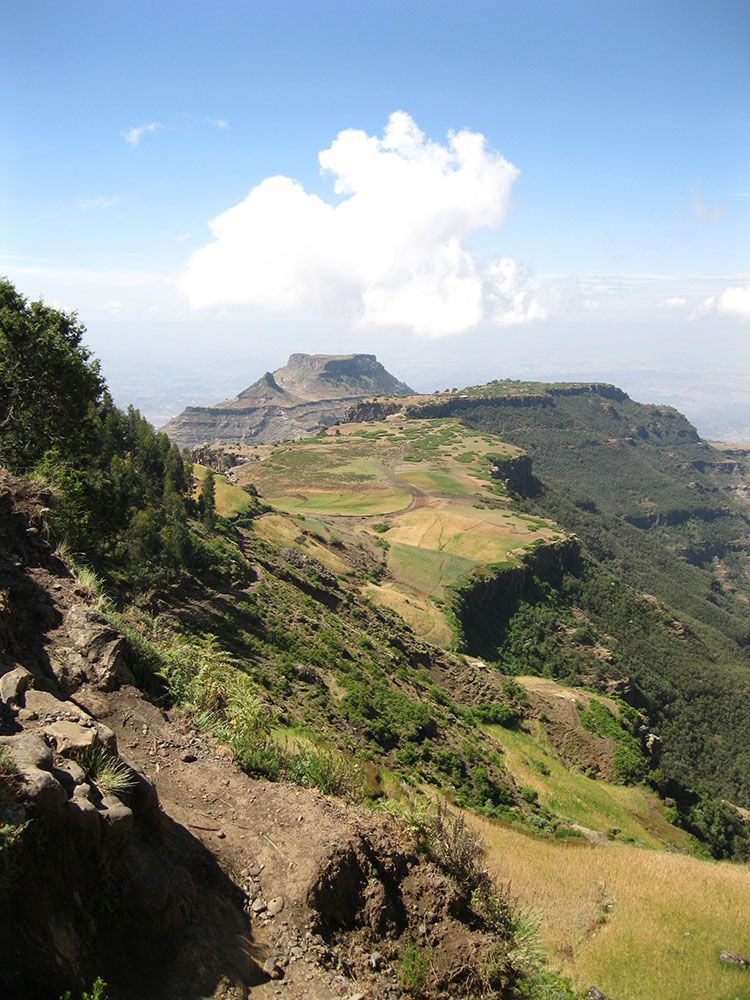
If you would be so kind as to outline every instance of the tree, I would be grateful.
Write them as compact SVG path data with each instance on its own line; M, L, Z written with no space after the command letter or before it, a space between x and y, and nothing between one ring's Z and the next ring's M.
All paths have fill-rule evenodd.
M46 306L42 301L29 303L7 279L0 279L0 462L15 472L25 472L33 468L48 450L57 449L66 456L85 451L92 428L92 415L106 387L97 362L82 342L85 329L74 313L69 314Z
M198 503L203 523L210 527L214 525L216 516L215 497L215 476L213 470L208 469L202 484Z

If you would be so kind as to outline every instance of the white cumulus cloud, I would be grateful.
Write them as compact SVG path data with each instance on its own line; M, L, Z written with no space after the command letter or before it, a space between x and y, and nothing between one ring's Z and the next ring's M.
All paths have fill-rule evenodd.
M679 296L676 296L665 299L661 304L663 306L669 308L685 308L687 305L687 300Z
M520 170L488 147L483 135L465 130L449 134L444 145L427 139L406 112L392 113L381 139L353 129L343 130L319 157L321 170L334 181L335 204L306 192L300 184L285 176L268 177L251 190L245 199L210 221L213 240L191 256L179 285L193 306L250 306L281 315L313 315L342 319L358 327L402 327L430 337L458 333L484 321L505 325L544 317L549 306L513 259L481 260L466 246L472 232L499 227L507 215L512 188Z
M750 321L750 286L728 286L720 295L707 298L697 310L699 316L708 316L718 314Z

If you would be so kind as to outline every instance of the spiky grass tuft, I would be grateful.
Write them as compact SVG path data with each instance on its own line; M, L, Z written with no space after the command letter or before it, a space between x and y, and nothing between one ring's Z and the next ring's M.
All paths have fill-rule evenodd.
M87 776L97 787L102 794L111 794L119 796L128 792L135 784L133 773L127 764L118 757L99 747L84 751L77 757L77 761L84 770Z

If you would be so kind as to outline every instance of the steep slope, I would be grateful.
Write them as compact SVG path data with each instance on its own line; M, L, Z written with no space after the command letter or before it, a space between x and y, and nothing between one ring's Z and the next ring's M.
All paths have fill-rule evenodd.
M524 512L549 517L581 540L586 570L552 595L532 585L509 601L504 587L466 588L457 609L469 647L512 671L533 669L563 679L631 678L629 699L646 711L664 739L663 769L688 787L706 781L719 795L750 805L750 729L748 643L750 636L750 524L747 501L748 477L741 452L729 456L702 441L687 420L672 408L638 404L616 387L593 384L533 384L500 381L451 393L400 400L404 417L431 420L449 415L477 433L492 433L527 452L535 475L510 485ZM579 611L585 642L607 649L606 658L591 656L585 669L571 654L561 613L570 604ZM349 418L361 410L372 417L392 415L393 402L357 404Z
M52 499L34 486L3 474L0 485L0 930L3 943L0 989L9 1000L50 1000L69 988L79 993L101 975L111 1000L269 1000L283 984L289 996L326 1000L357 993L382 1000L398 995L400 983L425 996L462 995L510 996L527 974L510 954L513 944L511 910L488 910L494 898L476 865L473 884L417 851L414 838L383 815L354 808L309 788L254 780L232 760L232 748L195 724L201 718L156 704L137 689L133 672L143 668L131 630L129 641L89 604L87 592L44 540L40 508ZM198 588L199 602L171 600L159 633L166 636L168 618L220 614L223 596ZM462 843L476 851L474 840L464 834Z
M273 373L267 372L256 382L233 398L209 407L189 407L161 429L179 446L193 448L203 444L267 443L307 436L336 422L353 399L371 395L406 394L412 391L383 368L374 355L364 354L341 355L309 355L299 353L291 355L286 365Z

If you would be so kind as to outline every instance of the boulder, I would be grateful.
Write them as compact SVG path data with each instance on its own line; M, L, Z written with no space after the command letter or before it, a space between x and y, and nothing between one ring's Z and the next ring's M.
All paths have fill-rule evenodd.
M34 677L27 669L19 665L0 676L0 702L12 707L22 707L24 696L29 687L33 685Z
M86 660L93 667L96 684L102 690L114 690L123 685L136 685L135 677L127 664L126 653L126 642L123 636L109 625L103 617L91 608L78 606L69 613L66 624L74 647Z
M13 736L0 736L0 746L7 747L17 768L21 771L27 768L38 768L49 771L53 765L53 756L49 747L40 737L27 733L23 733Z

